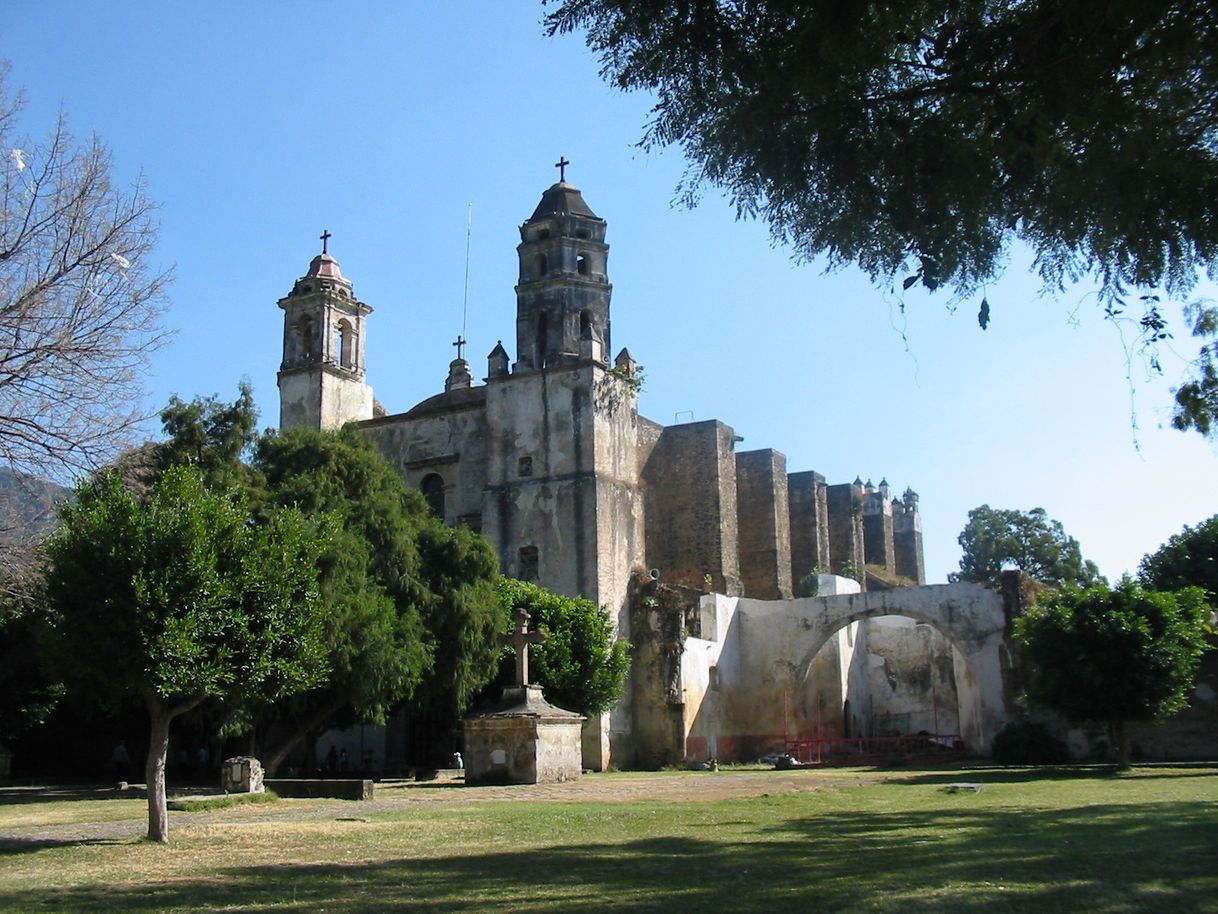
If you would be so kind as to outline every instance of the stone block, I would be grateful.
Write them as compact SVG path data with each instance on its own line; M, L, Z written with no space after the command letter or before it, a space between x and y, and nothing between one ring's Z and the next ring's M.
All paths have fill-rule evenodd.
M260 761L255 757L241 756L224 760L221 769L221 788L228 793L259 793L264 791L264 772Z
M374 782L369 779L268 779L264 782L266 787L282 797L295 798L332 798L354 800L372 800L374 795Z

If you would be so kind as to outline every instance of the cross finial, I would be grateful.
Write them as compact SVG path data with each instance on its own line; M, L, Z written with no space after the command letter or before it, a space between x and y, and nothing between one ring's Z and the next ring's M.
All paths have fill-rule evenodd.
M467 342L460 333L457 340L451 344L457 348L457 360L464 360L464 348Z
M562 156L560 156L560 160L553 166L560 170L560 182L565 182L565 167L571 163Z
M328 240L333 236L327 230L323 230L323 232L320 238L323 242L323 254L328 254Z
M501 637L504 642L512 644L515 650L516 658L516 688L523 688L528 685L528 647L529 643L540 644L547 640L546 632L537 630L528 632L529 616L528 610L523 607L518 607L516 611L516 626L510 634Z

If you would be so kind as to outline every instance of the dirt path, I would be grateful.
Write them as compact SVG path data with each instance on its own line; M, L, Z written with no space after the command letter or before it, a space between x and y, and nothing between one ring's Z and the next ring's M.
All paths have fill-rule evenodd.
M170 829L230 821L253 822L296 821L368 816L416 804L459 804L520 801L567 802L708 802L716 800L797 793L820 790L824 781L813 771L731 770L718 772L619 773L586 775L575 781L555 784L484 787L466 787L460 782L426 782L391 781L378 784L374 800L359 802L336 800L287 800L272 804L243 806L203 812L170 812ZM140 838L147 832L145 817L110 821L38 825L6 828L0 823L0 852L66 844L124 842ZM45 799L50 802L61 798L55 791L47 791ZM27 794L22 803L38 802Z

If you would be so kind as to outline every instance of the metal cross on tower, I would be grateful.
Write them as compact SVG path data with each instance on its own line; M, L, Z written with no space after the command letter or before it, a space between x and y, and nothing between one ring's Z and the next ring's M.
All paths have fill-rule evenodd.
M516 656L516 688L523 688L528 685L528 645L532 643L537 644L544 643L547 639L546 633L538 630L528 631L529 613L525 608L519 607L516 611L516 627L510 634L502 636L502 641L513 646Z
M328 254L328 240L333 236L327 230L323 230L323 232L320 238L323 242L323 254Z
M457 340L451 344L457 348L457 360L464 360L464 348L467 342L460 333Z
M555 163L555 167L560 169L560 182L565 182L565 167L571 163L562 156L561 155L559 162Z

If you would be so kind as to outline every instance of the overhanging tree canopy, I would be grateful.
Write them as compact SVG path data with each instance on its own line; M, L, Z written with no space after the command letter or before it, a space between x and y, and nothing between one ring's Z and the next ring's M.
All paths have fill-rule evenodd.
M1187 293L1200 274L1218 270L1218 221L1213 218L1214 187L1218 186L1218 18L1207 0L1155 3L1133 0L934 0L914 3L844 2L837 0L554 0L545 21L551 34L583 28L607 79L623 89L650 89L657 99L643 145L680 145L691 163L681 190L691 203L706 182L727 190L740 215L765 217L775 239L806 259L826 254L832 266L855 263L875 278L971 293L1001 273L1013 240L1031 246L1039 271L1051 289L1087 276L1099 281L1112 315L1130 286ZM1176 426L1218 431L1218 348L1215 309L1198 306L1187 320L1204 345L1177 397ZM1158 343L1166 325L1155 298L1146 297L1141 328L1145 342ZM986 326L989 310L983 298L978 320Z

